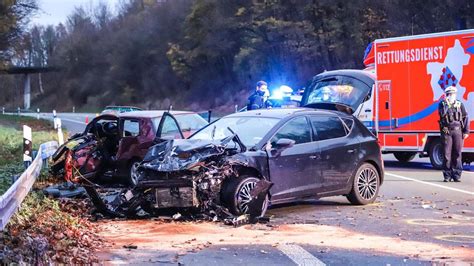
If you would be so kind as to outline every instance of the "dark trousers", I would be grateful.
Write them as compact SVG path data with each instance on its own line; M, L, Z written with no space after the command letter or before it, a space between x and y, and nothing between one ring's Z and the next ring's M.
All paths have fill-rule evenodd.
M463 143L463 135L461 129L457 129L451 130L449 134L442 133L442 138L444 150L443 171L443 175L445 180L453 179L458 181L461 177L462 169L462 156L461 158Z

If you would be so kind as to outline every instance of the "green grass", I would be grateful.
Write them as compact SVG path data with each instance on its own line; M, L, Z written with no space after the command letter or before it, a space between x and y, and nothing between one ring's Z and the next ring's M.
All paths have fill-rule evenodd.
M33 129L38 131L41 130L48 130L53 129L53 124L51 121L43 119L37 119L34 117L23 116L13 115L6 115L0 114L0 125L2 125L8 127L12 127L20 130L22 129L22 125L27 125L31 127Z
M8 127L0 125L0 196L11 186L12 176L20 174L24 171L23 162L23 132L12 127ZM32 134L33 150L37 150L42 143L52 140L56 140L58 135L53 131L33 131Z

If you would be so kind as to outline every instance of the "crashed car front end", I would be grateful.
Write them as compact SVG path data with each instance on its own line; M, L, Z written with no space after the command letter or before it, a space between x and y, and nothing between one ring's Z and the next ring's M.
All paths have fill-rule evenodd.
M186 213L188 218L196 218L215 221L223 221L234 225L238 223L253 222L262 217L266 208L267 196L272 183L264 179L259 180L250 194L248 200L248 211L244 214L230 211L224 196L226 184L239 178L238 168L246 166L246 160L241 158L241 148L237 145L229 144L239 138L238 137L232 136L218 141L196 140L169 140L153 146L148 152L138 169L140 176L136 187L124 189L111 200L106 200L99 194L99 187L82 182L91 199L99 212L113 216L135 216L142 211L152 215L161 214L171 209Z
M144 160L139 169L141 178L137 186L143 189L154 189L154 208L158 209L163 208L179 208L194 207L203 210L216 207L221 204L220 199L220 191L225 180L236 176L233 166L227 159L236 152L225 148L230 139L220 142L213 142L197 140L171 140L155 146L151 148Z

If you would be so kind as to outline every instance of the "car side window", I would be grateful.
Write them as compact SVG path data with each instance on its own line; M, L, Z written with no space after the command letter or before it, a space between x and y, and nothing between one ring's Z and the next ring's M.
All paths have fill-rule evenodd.
M169 116L164 116L163 119L164 119L161 131L161 133L160 137L164 139L174 139L181 138L181 134L179 128L177 124L173 118Z
M299 117L291 120L279 129L272 139L271 142L272 146L274 146L278 140L283 138L288 139L294 140L296 144L311 142L311 134L310 127L306 118L304 117Z
M314 130L317 136L316 140L324 140L342 137L346 136L348 132L342 122L339 117L333 116L312 116L310 119Z
M139 121L137 120L124 120L123 129L123 137L132 136L134 137L139 135L140 131L139 125Z
M341 118L341 119L343 122L345 126L347 134L351 131L352 128L354 123L353 119L344 117L345 118Z

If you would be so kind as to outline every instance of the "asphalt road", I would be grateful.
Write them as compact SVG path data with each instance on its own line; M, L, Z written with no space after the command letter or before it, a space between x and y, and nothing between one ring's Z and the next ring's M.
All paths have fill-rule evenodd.
M269 211L272 220L266 225L250 225L234 228L214 223L165 222L160 220L113 221L109 220L100 222L102 236L115 245L103 249L100 257L110 263L167 264L232 265L238 264L255 265L269 264L278 265L430 265L434 262L459 265L474 263L474 167L466 167L461 183L442 183L442 172L431 169L428 159L418 159L406 164L399 163L390 155L384 155L385 165L385 179L376 203L366 206L351 206L344 197L334 197L288 205L273 206ZM80 132L84 128L86 115L91 120L96 114L58 114L66 128L72 132ZM125 249L123 245L136 245L138 249ZM40 114L44 118L52 118L52 114Z
M61 113L57 112L57 117L61 119L62 128L66 130L70 135L81 132L83 131L86 125L86 118L89 122L99 114L91 113ZM53 113L39 113L40 118L49 120L53 121ZM23 116L37 117L38 113L22 113Z

